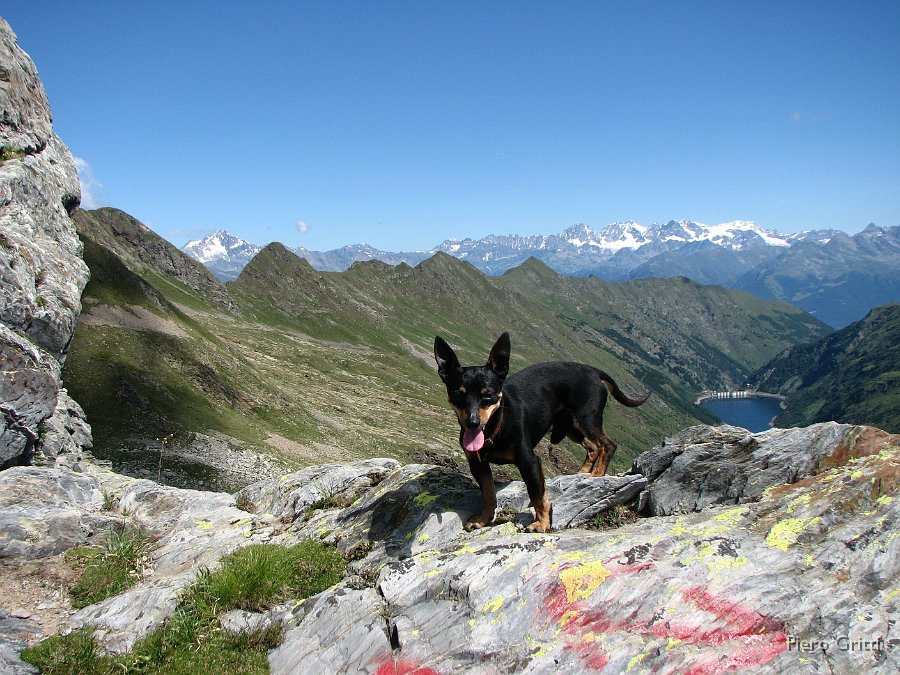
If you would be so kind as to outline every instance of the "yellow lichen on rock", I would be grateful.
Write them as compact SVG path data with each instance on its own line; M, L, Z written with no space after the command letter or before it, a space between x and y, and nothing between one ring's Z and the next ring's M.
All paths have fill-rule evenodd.
M790 546L795 543L804 530L817 524L822 520L818 517L812 518L789 518L780 521L773 526L766 537L766 543L770 546L785 551L787 551Z

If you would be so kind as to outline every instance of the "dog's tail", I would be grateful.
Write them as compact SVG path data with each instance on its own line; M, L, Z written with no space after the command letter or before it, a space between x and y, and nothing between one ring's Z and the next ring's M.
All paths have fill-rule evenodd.
M628 407L638 407L647 401L651 397L651 392L649 392L641 399L632 399L624 395L614 380L610 376L603 374L602 379L615 399L619 403Z

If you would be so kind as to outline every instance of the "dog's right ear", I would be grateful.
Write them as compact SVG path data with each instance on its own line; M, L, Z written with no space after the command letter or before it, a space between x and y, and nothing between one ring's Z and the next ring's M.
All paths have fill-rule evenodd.
M440 377L446 382L452 373L460 369L460 363L453 349L440 337L436 335L434 343L434 353Z

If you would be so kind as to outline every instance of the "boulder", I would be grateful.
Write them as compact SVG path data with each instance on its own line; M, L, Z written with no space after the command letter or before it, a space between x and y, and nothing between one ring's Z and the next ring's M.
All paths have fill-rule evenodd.
M0 562L12 560L33 560L49 557L100 538L100 534L122 525L122 518L103 511L104 499L98 480L91 476L64 470L39 467L14 467L0 472Z
M724 425L717 427L702 425L690 427L636 458L631 469L632 474L645 476L652 483L641 498L644 509L655 516L699 510L711 505L743 503L757 499L773 486L797 481L846 460L847 456L862 456L879 443L877 436L886 434L880 430L830 422L803 428L773 429L754 435L742 428Z

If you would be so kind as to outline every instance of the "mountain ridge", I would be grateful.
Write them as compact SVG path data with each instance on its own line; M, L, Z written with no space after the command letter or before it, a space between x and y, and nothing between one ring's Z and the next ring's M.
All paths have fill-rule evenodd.
M429 251L389 253L367 245L349 245L330 251L312 251L302 248L288 249L310 262L318 271L344 271L359 261L378 260L394 265L405 263L414 266L438 251L468 261L487 274L497 276L533 257L542 260L558 273L570 276L596 276L614 282L641 278L685 276L703 284L717 284L750 292L762 298L785 300L811 313L833 327L841 327L861 318L871 308L900 297L900 226L884 228L872 224L853 236L833 229L811 230L789 235L766 229L751 221L733 221L711 226L685 219L647 226L631 221L612 223L598 231L585 224L576 224L559 233L547 235L488 235L480 239L448 239ZM223 280L233 280L260 248L219 231L208 240L191 241L190 253ZM216 252L205 256L197 251Z

